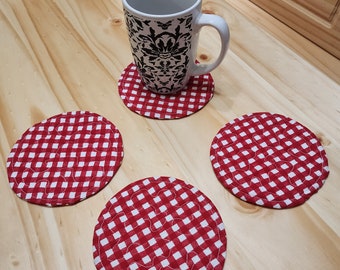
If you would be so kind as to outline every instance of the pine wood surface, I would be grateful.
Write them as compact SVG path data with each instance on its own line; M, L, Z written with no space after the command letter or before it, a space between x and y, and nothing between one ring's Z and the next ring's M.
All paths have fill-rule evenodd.
M251 1L265 10L279 20L283 22L304 36L308 38L332 54L340 60L340 10L338 9L340 2L336 0L327 1L313 0L306 1L304 0L274 0L270 1L260 0L251 0Z
M61 0L55 1L23 0L0 1L0 206L0 269L61 269L95 269L92 257L92 236L97 217L107 201L117 192L131 182L150 176L167 175L182 179L196 186L214 202L225 223L228 239L228 254L225 269L277 269L340 269L340 162L340 88L338 74L340 63L312 45L306 50L314 53L299 53L302 44L310 44L280 25L278 31L264 22L265 17L255 17L262 12L248 7L246 1L223 0L204 1L204 11L221 15L228 21L231 31L230 49L222 65L212 72L216 85L215 96L203 110L185 119L164 121L148 119L132 113L122 102L117 91L117 82L123 69L132 61L120 1L114 0ZM322 189L302 206L287 210L270 210L244 203L228 193L216 179L209 160L210 144L217 131L227 122L246 113L266 111L284 114L304 124L317 134L325 148L329 161L330 175ZM105 116L120 129L124 144L124 158L122 166L109 185L96 195L74 206L51 208L32 205L20 199L9 189L6 170L6 160L12 146L26 129L48 117L71 110L89 110ZM215 58L219 45L217 34L205 28L201 35L198 57L203 62ZM331 69L319 56L331 59Z

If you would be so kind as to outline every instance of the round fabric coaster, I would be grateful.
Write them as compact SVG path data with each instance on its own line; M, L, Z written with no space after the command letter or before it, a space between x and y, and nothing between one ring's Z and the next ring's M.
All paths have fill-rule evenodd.
M148 90L143 84L137 70L136 66L132 63L124 70L118 83L118 88L120 96L126 106L132 111L138 114L149 118L158 119L177 119L186 117L200 110L212 99L214 91L214 82L211 74L192 77L186 87L181 91L174 95L164 95L156 94Z
M129 185L115 195L106 205L99 217L95 228L93 240L93 250L94 262L97 269L151 269L155 270L162 269L223 269L226 255L226 234L223 222L215 206L205 195L196 188L178 179L166 177L152 178L143 179Z
M94 113L82 111L76 111L57 115L36 124L26 131L13 147L7 161L7 169L10 186L19 197L31 203L49 206L71 205L83 200L101 190L112 178L120 166L123 158L123 148L121 135L118 130L113 124L103 117Z
M264 112L245 115L226 124L218 133L213 140L211 147L210 156L213 168L218 179L229 191L237 197L247 202L270 208L288 208L297 206L303 203L321 188L329 173L328 162L325 151L317 138L308 128L289 118L278 114L273 114Z

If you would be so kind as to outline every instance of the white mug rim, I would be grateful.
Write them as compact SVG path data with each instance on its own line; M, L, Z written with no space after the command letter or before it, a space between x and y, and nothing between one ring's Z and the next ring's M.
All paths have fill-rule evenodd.
M179 12L167 14L163 14L161 15L148 13L142 12L132 7L128 2L128 0L122 0L123 2L124 7L125 7L131 12L132 12L137 15L144 17L155 18L155 19L160 18L160 19L165 18L169 18L173 17L182 16L185 14L190 12L199 6L202 0L196 0L193 5L192 5L186 9L183 10Z

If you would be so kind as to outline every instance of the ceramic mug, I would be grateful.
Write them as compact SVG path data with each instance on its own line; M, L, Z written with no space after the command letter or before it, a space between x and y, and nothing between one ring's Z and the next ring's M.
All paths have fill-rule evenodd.
M191 76L196 76L208 73L217 67L222 61L227 51L229 43L229 29L227 24L224 19L216 15L201 13L202 0L123 0L125 18L133 57L139 74L147 89L159 94L173 94L185 87ZM218 32L221 39L221 49L218 57L213 63L205 65L197 64L196 59L196 52L198 44L198 38L200 30L203 26L213 26Z

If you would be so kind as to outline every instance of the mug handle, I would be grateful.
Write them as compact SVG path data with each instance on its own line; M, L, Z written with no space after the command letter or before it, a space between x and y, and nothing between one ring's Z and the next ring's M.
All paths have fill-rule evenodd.
M220 36L221 40L221 48L220 53L217 59L213 63L206 65L193 63L194 67L193 65L191 76L197 76L208 73L217 67L221 63L225 56L229 46L230 34L228 25L222 17L216 15L208 14L201 14L196 23L196 27L198 27L198 33L203 26L210 26L215 28L218 32Z

